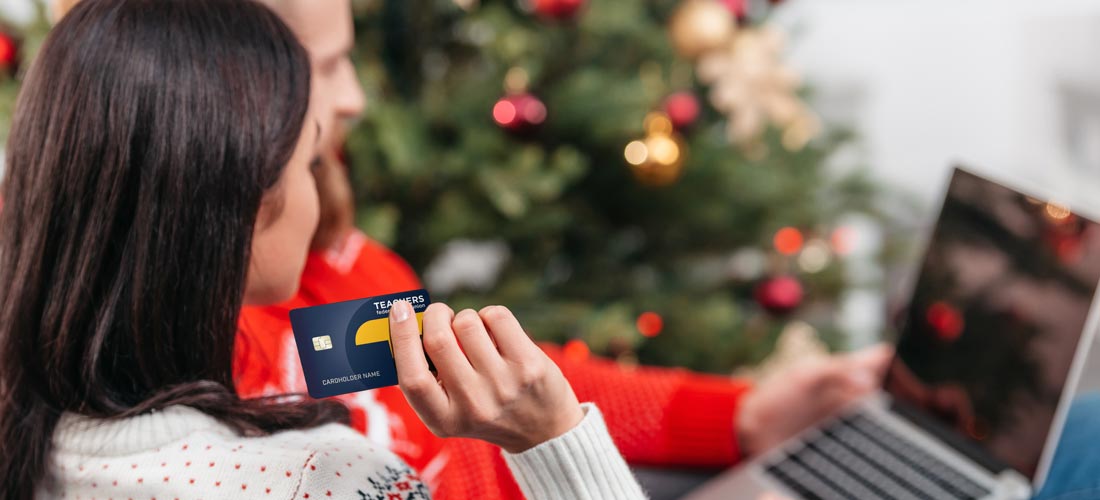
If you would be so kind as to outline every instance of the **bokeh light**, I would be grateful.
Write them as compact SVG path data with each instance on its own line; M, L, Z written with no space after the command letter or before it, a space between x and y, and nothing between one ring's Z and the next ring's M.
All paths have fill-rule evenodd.
M590 356L590 349L586 342L580 339L572 339L565 343L563 347L563 354L568 359L575 362L582 362Z
M495 104L492 112L494 120L500 125L504 127L511 127L515 125L518 113L515 104L510 100L505 98L500 100Z
M638 330L643 336L650 337L654 337L660 333L663 329L664 324L663 319L660 315L654 312L644 312L637 317L636 326Z
M648 155L648 149L643 141L636 140L629 143L624 150L624 156L627 162L632 165L640 165L646 162Z
M937 301L928 308L926 314L926 321L933 329L939 339L946 342L953 342L960 336L964 329L965 323L961 314L956 308L945 302L941 301Z
M774 239L774 246L779 253L786 255L793 255L799 252L803 246L804 240L802 233L798 229L791 227L785 227L776 232Z

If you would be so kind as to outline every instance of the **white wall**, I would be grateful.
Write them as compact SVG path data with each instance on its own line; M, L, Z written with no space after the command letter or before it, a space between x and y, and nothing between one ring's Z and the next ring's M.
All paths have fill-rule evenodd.
M0 0L0 18L17 25L26 24L34 21L37 14L35 0ZM4 153L2 145L0 145L0 178L2 178L4 173Z
M1100 0L788 0L776 13L776 22L791 29L790 60L820 95L818 102L826 118L851 119L863 140L865 158L881 180L916 192L931 212L950 163L960 160L1045 186L1069 203L1100 203L1100 61Z
M816 95L814 104L826 119L851 124L862 138L854 152L883 183L914 194L924 207L908 221L916 225L931 223L949 167L958 160L1038 189L1066 204L1100 213L1100 0L788 0L776 11L775 22L788 29L790 63L803 74ZM845 297L840 314L855 346L873 342L882 326L887 300L879 290L854 290ZM903 291L907 265L886 275L886 286L896 295ZM1100 357L1097 353L1093 377L1100 387ZM894 233L920 228L887 228Z
M0 0L0 14L6 21L18 24L24 24L32 22L36 15L36 6L34 0Z

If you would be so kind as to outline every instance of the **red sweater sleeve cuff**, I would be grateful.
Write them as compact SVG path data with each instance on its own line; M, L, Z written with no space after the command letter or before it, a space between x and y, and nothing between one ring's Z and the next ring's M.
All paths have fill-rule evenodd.
M743 395L751 389L751 384L743 380L731 380L723 377L697 376L691 382L683 385L673 396L666 416L668 437L671 444L669 462L699 466L732 465L742 458L734 422Z

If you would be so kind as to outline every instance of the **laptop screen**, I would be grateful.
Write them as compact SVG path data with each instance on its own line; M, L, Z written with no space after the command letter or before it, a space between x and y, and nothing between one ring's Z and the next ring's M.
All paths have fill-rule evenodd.
M901 407L912 409L957 448L983 449L997 461L1033 479L1100 279L1100 226L1055 202L1031 198L1009 188L961 170L954 171L940 216L934 229L909 307L903 314L895 359L887 376L886 389Z

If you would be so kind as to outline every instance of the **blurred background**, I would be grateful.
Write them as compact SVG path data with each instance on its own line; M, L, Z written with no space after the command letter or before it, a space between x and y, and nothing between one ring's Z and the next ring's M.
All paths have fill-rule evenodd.
M1086 0L913 0L356 0L356 64L369 100L367 115L349 131L345 158L357 193L359 227L409 260L437 299L459 304L508 303L537 338L563 343L571 356L609 355L626 364L661 364L726 373L759 363L783 337L789 345L845 349L870 344L886 334L892 301L905 297L927 223L933 219L950 166L959 162L1057 194L1070 206L1090 207L1100 195L1100 3ZM37 0L2 0L0 124L4 134L22 75L48 27L49 7Z

